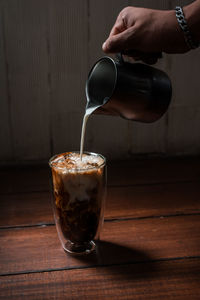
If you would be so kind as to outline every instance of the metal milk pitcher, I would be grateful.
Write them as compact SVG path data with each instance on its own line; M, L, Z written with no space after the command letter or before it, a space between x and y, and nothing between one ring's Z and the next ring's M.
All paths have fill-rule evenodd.
M87 107L98 107L94 113L101 114L118 115L126 119L131 120L149 123L158 120L166 111L169 105L171 99L172 91L171 83L169 77L162 71L151 66L141 63L135 63L125 62L121 55L115 60L106 56L98 60L92 68L88 76L86 84Z

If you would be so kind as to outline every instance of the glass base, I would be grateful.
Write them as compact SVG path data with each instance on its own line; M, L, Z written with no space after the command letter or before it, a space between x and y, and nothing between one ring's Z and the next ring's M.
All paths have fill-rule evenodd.
M65 251L71 254L78 255L88 254L95 250L96 245L94 241L86 242L88 243L78 244L72 243L71 241L67 241L63 247Z

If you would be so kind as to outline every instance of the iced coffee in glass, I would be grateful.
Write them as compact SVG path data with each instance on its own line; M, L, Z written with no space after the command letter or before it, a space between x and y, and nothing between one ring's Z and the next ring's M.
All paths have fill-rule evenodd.
M53 156L49 163L52 171L53 187L53 191L54 195L53 200L54 216L58 234L63 247L65 251L75 254L85 254L89 253L95 249L95 240L99 238L100 231L103 224L105 195L106 191L106 160L102 155L89 152L83 153L81 160L79 152L68 152Z

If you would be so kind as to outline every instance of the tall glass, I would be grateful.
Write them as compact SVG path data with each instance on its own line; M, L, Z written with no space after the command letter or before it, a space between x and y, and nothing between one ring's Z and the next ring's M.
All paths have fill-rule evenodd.
M67 152L55 156L50 159L49 164L52 170L53 188L54 195L53 200L54 217L59 238L64 250L70 253L77 254L87 254L94 250L96 245L94 240L99 238L100 231L102 227L104 218L104 210L106 187L106 160L102 155L85 151L83 155L94 156L102 162L98 165L96 164L90 165L86 168L76 168L72 165L60 166L59 160L63 158L67 160L74 153L77 155L78 152Z

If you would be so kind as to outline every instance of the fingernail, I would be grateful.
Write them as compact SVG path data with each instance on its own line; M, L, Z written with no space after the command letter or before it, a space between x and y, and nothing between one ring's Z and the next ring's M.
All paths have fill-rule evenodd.
M103 50L106 48L106 42L104 42L102 46Z

